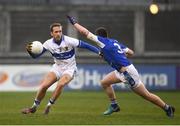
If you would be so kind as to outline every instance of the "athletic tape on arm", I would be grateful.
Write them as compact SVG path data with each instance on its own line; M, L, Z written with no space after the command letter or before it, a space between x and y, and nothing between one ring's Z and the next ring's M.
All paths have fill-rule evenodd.
M97 36L90 32L89 32L87 36L87 38L93 41L94 43L95 41L95 44L101 48L103 48L105 45L101 42L99 41Z

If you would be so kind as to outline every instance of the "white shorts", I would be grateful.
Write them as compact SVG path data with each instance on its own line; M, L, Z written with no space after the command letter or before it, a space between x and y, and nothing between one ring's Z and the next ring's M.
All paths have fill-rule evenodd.
M75 76L77 71L77 67L75 66L70 67L66 68L62 68L62 67L56 64L55 63L52 67L52 70L51 68L50 72L54 72L57 78L58 81L62 76L62 75L67 74L71 76L72 77L74 77Z
M135 83L135 84L132 88L138 87L141 83L142 85L142 82L139 75L138 71L136 69L132 63L131 65L130 65L126 67L127 69L127 71L132 78L134 79ZM125 78L123 73L121 73L116 70L114 71L116 76L116 77L122 81L123 82L125 82Z

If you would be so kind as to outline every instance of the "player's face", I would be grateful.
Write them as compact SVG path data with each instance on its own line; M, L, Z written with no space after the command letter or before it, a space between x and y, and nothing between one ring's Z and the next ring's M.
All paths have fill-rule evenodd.
M51 36L57 41L59 41L61 39L62 33L62 26L59 27L58 25L57 27L53 27L53 31L51 32Z

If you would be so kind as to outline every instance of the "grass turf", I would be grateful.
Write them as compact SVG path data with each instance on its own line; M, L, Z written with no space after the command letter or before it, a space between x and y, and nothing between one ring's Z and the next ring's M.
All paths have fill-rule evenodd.
M141 124L146 125L151 125L155 124L159 125L163 124L167 125L174 124L180 124L180 91L168 92L153 92L158 95L162 98L162 99L176 107L175 118L171 119L166 116L164 111L163 111L154 105L146 101L132 92L124 92L116 91L117 99L119 103L121 108L121 112L115 113L109 116L105 116L101 113L109 106L109 102L107 97L103 91L65 91L53 107L49 115L44 115L42 114L49 97L50 97L51 92L48 92L45 98L42 102L38 110L35 114L25 115L21 114L21 108L28 107L32 105L33 99L36 93L34 92L0 92L0 125L30 125L34 124L39 125L118 125L133 124L137 125Z

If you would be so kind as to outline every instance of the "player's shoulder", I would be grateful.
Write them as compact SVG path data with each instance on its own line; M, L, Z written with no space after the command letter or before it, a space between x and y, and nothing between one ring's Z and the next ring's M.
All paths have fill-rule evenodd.
M119 43L119 41L113 38L107 38L111 41L117 43Z
M78 39L65 35L63 35L64 42L65 41L70 42L75 40L79 40Z
M98 40L102 42L104 42L108 41L108 38L103 37L99 36L97 36Z
M112 38L104 37L98 36L99 41L100 40L109 41L118 41Z
M120 45L123 45L122 42L119 41L113 38L108 39L114 43L116 43Z
M112 44L119 41L116 40L111 38L109 38L98 36L98 40L104 43L108 44Z
M43 43L46 44L44 43L49 44L53 42L53 38L51 38L47 40Z
M50 48L53 42L53 38L51 38L47 40L43 43L43 47L47 49Z

